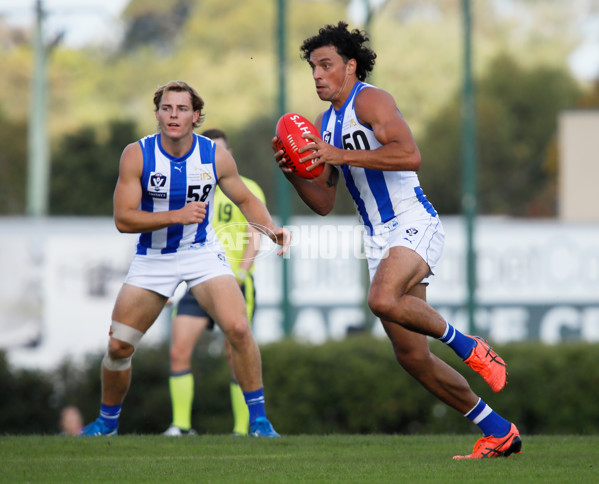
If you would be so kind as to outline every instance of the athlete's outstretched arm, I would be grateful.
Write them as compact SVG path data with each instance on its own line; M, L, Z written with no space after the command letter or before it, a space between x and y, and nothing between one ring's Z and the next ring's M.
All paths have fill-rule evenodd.
M279 227L275 227L271 216L263 202L251 192L243 182L239 175L235 161L229 153L218 145L216 148L215 160L219 186L227 197L237 205L249 223L258 230L266 235L276 243L283 246L277 255L281 255L287 251L290 245L291 239L290 233L287 229Z
M131 233L149 232L177 224L184 224L201 223L206 215L206 202L195 202L187 203L183 208L170 211L152 213L140 209L142 195L141 178L143 167L143 155L140 145L136 142L128 145L124 150L121 157L119 171L119 177L117 181L113 199L115 225L120 232Z

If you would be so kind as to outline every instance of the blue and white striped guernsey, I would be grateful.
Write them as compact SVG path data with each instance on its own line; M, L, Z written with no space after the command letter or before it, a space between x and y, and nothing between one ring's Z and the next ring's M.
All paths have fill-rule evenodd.
M416 197L431 216L438 216L432 205L427 199L420 186L417 174L413 171L383 171L344 165L339 167L344 177L346 185L353 199L360 220L370 235L376 232L376 227L384 224L398 215L401 209L400 205L402 201ZM374 150L381 146L370 127L361 124L357 117L354 105L356 96L362 89L375 87L367 83L357 82L345 103L339 110L335 110L332 105L325 113L322 120L321 133L323 140L341 149L357 149Z
M146 254L150 252L171 253L194 244L210 244L217 240L211 225L213 198L217 181L217 175L215 167L215 143L206 137L194 134L191 150L179 159L165 152L161 145L161 134L148 135L139 141L143 154L143 172L141 177L142 195L140 209L153 213L179 209L187 203L193 201L203 201L208 202L206 217L201 224L175 225L140 235L136 254Z

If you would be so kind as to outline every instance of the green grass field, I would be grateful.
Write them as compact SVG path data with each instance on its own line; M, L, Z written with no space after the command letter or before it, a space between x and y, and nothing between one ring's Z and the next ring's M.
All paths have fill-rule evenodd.
M599 436L523 436L523 453L510 458L469 461L452 461L452 455L470 452L476 436L454 435L363 435L285 436L280 439L237 438L223 435L210 435L175 438L148 436L125 435L111 438L79 438L56 436L0 436L0 483L77 483L100 482L131 483L158 482L171 483L255 483L338 483L359 482L370 483L427 482L450 483L523 483L552 482L599 483Z

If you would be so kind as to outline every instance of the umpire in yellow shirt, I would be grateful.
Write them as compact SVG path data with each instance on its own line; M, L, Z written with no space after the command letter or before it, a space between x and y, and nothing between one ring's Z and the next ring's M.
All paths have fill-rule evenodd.
M179 302L171 329L170 364L171 372L169 382L173 417L171 425L163 434L170 436L192 435L196 433L191 426L192 405L194 394L194 380L191 371L191 359L195 345L206 328L213 329L215 323L188 290ZM254 267L254 259L259 250L261 233L249 224L235 204L229 200L217 186L214 198L214 216L212 224L246 300L248 319L251 325L255 308L255 289L252 274ZM225 339L226 350L232 377L230 385L231 402L234 419L233 435L247 435L249 428L249 414L242 391L235 377L231 360L231 348ZM229 151L226 134L219 129L210 129L201 133ZM245 184L256 197L265 202L264 193L257 183L245 177L241 177Z

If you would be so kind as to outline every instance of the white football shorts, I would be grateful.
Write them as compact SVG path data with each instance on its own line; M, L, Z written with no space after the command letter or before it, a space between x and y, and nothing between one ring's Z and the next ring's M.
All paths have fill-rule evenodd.
M161 254L159 250L149 252L145 255L135 254L124 283L156 292L167 297L172 297L178 285L183 281L187 282L189 288L215 277L223 275L234 275L226 258L224 250L218 244L207 246L194 245L180 249L176 253L166 254Z
M381 260L388 256L390 248L398 246L406 247L413 250L420 255L429 266L429 275L422 280L423 284L428 284L428 276L434 275L434 270L440 259L444 245L445 233L441 222L438 216L433 216L419 203L410 204L410 208L384 224L376 226L373 235L364 234L364 247L369 269L370 281L372 282Z

